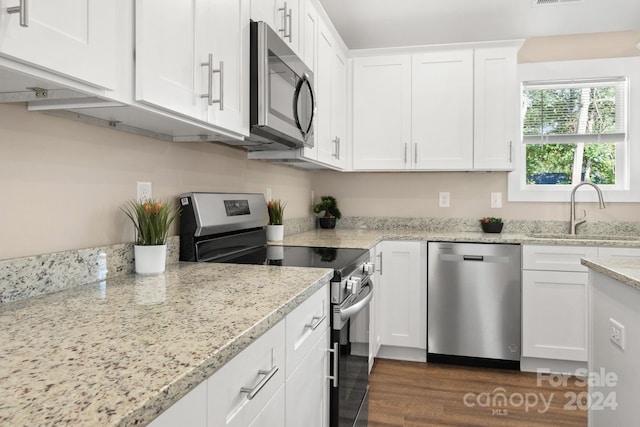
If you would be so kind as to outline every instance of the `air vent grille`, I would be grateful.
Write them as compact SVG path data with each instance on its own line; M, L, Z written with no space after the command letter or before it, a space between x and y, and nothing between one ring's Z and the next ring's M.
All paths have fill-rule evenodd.
M582 3L585 1L583 0L532 0L532 7L545 6L563 4L575 4Z

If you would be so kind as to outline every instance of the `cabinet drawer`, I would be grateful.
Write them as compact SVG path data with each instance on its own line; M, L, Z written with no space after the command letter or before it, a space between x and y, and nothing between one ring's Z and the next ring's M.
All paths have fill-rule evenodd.
M286 317L286 375L288 377L293 372L300 362L318 340L321 335L325 333L329 323L329 289L326 285L305 301Z
M211 377L207 381L208 418L209 425L222 426L248 426L266 406L284 383L285 359L284 354L285 332L285 322L284 319L230 361ZM251 394L241 389L254 390Z
M562 246L550 246L524 245L522 249L523 263L523 270L530 270L563 271L587 272L587 268L581 264L580 258L597 257L598 251L596 247Z
M640 248L609 247L604 248L598 248L598 258L611 258L615 259L626 258L640 258Z

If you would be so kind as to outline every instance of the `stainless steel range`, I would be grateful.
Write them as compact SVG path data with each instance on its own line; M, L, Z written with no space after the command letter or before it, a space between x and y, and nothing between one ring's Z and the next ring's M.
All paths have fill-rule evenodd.
M373 266L369 261L369 251L362 249L268 245L266 238L266 227L268 216L263 194L221 193L194 193L181 194L180 199L182 207L180 226L180 260L187 261L330 268L335 271L330 283L331 291L331 339L329 376L330 384L330 426L366 426L368 413L369 305L374 292L371 277Z

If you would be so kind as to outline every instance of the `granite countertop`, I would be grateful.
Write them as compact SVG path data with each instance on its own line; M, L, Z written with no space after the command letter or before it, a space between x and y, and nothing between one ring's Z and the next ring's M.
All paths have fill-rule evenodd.
M610 258L608 259L600 258L598 259L582 259L582 264L597 272L614 279L626 285L640 290L640 260L632 258Z
M536 234L532 235L513 233L454 232L428 231L422 231L413 229L401 230L397 229L383 230L357 229L317 229L306 232L285 237L283 244L288 245L362 248L367 249L372 247L382 240L452 241L463 242L506 243L569 246L587 246L640 247L640 240L626 240L612 236L608 238L601 236L578 236L574 237L557 234Z
M0 425L145 425L213 373L327 282L333 273L328 269L196 263L181 263L169 268L165 274L153 276L125 275L51 294L0 305L2 355L0 359Z

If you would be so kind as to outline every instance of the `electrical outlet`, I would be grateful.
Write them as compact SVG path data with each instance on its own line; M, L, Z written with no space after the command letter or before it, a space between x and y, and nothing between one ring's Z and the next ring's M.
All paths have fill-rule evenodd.
M447 208L450 207L450 193L448 192L439 192L439 207Z
M610 340L619 347L623 350L625 349L625 330L624 326L612 318L609 319L610 333Z
M140 201L147 200L151 198L152 198L152 183L150 182L137 182L137 200Z
M491 208L502 208L502 193L500 192L491 192Z
M265 197L267 201L273 200L272 199L272 189L270 188L266 188Z

